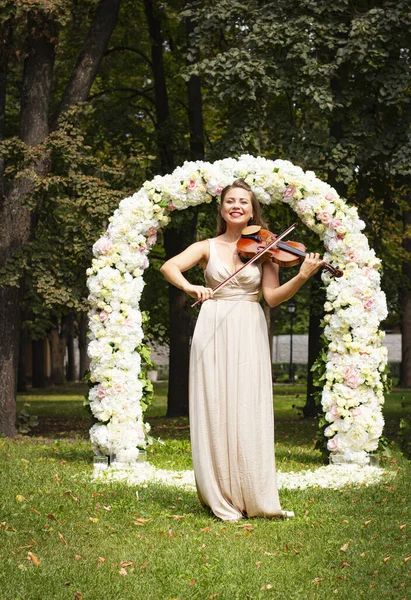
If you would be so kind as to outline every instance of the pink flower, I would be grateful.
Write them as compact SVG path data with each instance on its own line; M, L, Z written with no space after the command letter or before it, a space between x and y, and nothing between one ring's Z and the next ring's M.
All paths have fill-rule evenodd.
M146 237L151 237L149 236L157 235L157 229L153 226L149 228L146 233Z
M352 262L356 262L360 259L359 258L358 252L352 249L348 249L346 252L346 256L347 260Z
M372 274L373 270L371 268L364 266L362 269L362 274L367 277L368 277Z
M188 191L189 190L194 190L196 186L196 180L192 179L191 178L187 186Z
M358 387L358 386L360 382L358 374L355 368L351 366L348 366L344 371L343 378L344 376L344 383L349 387L354 388Z
M107 238L106 237L102 237L94 244L93 249L95 253L100 254L106 255L110 253L113 249L113 245L111 241Z
M109 315L106 311L102 310L100 313L99 317L101 322L105 322L109 317Z
M333 218L329 223L331 228L336 229L341 225L341 220L338 218Z
M331 417L332 417L333 421L337 420L339 417L338 410L338 406L335 404L334 404L329 412Z
M327 199L329 201L333 201L335 198L335 196L330 192L329 192L325 195L325 199Z
M172 202L169 202L168 205L168 209L169 211L173 211L177 209L176 208Z
M352 417L360 417L362 414L361 408L357 407L355 408L353 408L350 410Z
M154 234L149 236L147 239L147 244L149 247L153 246L156 242L157 238L157 234L155 232Z
M338 449L338 445L337 441L333 438L333 439L328 440L327 445L327 449L331 451L334 451Z
M316 215L318 220L319 220L324 224L326 225L330 223L331 219L331 215L329 212L325 211L321 211Z
M296 187L292 185L289 185L285 190L283 193L283 197L286 198L291 198L294 194L296 190Z
M101 387L99 387L98 391L98 395L100 399L102 399L106 397L107 393L105 389Z
M114 385L114 389L116 393L122 393L124 390L124 386L121 384L117 383Z
M363 306L365 310L367 310L371 309L374 303L374 300L370 298L363 301Z
M218 185L216 188L216 195L221 195L221 193L224 188L222 185Z

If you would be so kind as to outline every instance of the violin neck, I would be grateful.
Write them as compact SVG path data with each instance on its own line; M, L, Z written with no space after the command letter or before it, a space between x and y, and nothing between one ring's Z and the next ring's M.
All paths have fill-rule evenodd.
M284 242L280 241L277 245L277 248L281 249L285 251L295 255L295 256L304 257L308 254L307 253Z

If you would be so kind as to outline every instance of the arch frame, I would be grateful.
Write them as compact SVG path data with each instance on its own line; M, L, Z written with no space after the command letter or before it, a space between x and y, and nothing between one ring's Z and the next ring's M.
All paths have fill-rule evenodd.
M333 280L325 270L322 275L326 290L324 335L328 342L323 380L322 405L326 426L324 430L327 449L337 462L367 464L369 460L368 454L377 449L384 423L382 412L387 353L382 341L385 334L378 327L387 314L385 294L380 287L380 262L362 231L366 225L359 217L357 207L348 205L329 184L318 179L313 171L306 171L288 161L242 155L238 159L228 158L211 163L201 161L187 162L172 173L145 182L139 191L123 200L112 216L106 232L93 246L94 259L88 271L90 340L89 347L91 388L88 401L94 417L99 421L89 430L94 451L97 455L116 456L119 461L133 465L138 459L139 452L150 444L149 425L144 423L141 402L144 386L138 349L143 340L142 317L139 304L144 285L143 274L149 265L148 254L156 239L157 231L169 222L169 212L213 201L227 184L241 177L251 186L261 204L287 203L306 226L315 232L324 243L326 260L342 267L345 276Z

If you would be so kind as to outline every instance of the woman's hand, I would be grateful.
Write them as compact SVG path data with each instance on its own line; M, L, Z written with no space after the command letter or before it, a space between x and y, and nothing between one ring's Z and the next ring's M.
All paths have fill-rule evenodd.
M320 260L319 253L307 253L307 254L301 266L300 271L300 275L304 277L307 280L312 276L319 271L319 269L327 262L323 259Z
M184 286L183 291L192 297L202 302L203 302L213 297L213 289L199 285L188 284Z

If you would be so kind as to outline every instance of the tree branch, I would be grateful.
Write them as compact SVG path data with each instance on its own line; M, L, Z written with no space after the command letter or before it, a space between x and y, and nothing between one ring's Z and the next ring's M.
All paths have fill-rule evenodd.
M77 62L63 95L59 106L52 120L52 128L54 129L60 116L64 112L71 106L80 102L87 100L91 87L94 81L103 57L107 49L108 44L113 31L117 23L120 4L122 0L100 0L95 17Z

